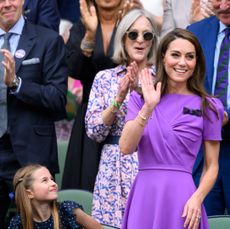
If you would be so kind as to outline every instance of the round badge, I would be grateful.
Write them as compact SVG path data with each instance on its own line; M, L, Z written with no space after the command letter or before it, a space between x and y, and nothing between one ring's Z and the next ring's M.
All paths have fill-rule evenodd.
M25 55L25 50L21 49L17 50L15 53L15 57L18 58L23 58Z

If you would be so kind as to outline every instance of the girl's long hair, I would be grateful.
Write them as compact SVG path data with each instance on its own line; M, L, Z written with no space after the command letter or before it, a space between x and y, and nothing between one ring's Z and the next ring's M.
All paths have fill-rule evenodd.
M17 210L20 214L21 215L22 227L24 229L32 229L33 227L33 207L31 201L28 196L26 190L31 188L33 184L34 179L33 177L33 173L37 170L43 167L45 167L38 164L32 164L34 165L29 165L22 168L17 171L15 175L13 180L13 184L15 192L15 200L17 208ZM57 208L56 203L56 201L52 201L51 204L51 213L53 218L54 224L54 229L59 229L59 217Z

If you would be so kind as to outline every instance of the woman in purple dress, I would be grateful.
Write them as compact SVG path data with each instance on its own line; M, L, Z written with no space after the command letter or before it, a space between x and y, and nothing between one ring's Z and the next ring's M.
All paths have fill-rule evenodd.
M138 146L139 171L129 195L122 226L122 229L137 229L141 228L148 229L180 229L184 228L195 229L209 229L206 212L202 204L204 199L214 184L218 171L219 142L221 138L221 128L223 117L223 108L219 100L208 95L203 88L205 65L203 54L200 46L194 35L188 31L181 29L177 29L167 34L162 40L157 50L156 69L156 80L155 85L148 70L144 69L139 76L142 87L142 95L134 91L130 96L125 126L120 139L121 151L125 154L133 153ZM191 173L197 154L202 143L204 147L204 167L201 180L198 188L195 187Z

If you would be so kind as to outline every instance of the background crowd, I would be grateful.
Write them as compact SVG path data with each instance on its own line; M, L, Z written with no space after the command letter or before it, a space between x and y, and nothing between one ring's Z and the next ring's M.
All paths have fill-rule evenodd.
M44 173L53 176L59 172L57 146L60 141L67 144L64 169L61 174L62 180L59 189L83 189L93 193L92 219L85 215L83 219L90 220L90 225L100 228L96 221L119 228L140 228L145 215L146 229L162 224L162 229L173 223L175 228L186 226L193 228L208 228L206 215L222 215L230 212L230 153L230 131L229 127L230 89L229 85L230 71L230 0L160 0L156 1L142 0L78 0L2 0L0 4L0 46L2 50L0 57L2 64L0 70L0 188L0 225L7 225L6 215L11 201L9 194L14 192L13 177L18 169L30 163L40 164L46 167L29 167L33 172L40 168L45 169ZM164 203L156 200L147 201L151 192L157 192L158 184L154 191L148 188L145 199L140 198L143 186L152 188L163 180L157 172L148 175L154 181L150 185L148 178L142 175L143 171L163 165L181 164L176 169L192 174L188 190L183 190L188 194L180 196L181 208L176 210L181 211L182 219L163 224L160 216L149 220L147 209L162 208ZM183 115L200 109L204 126L193 120L199 116L196 112L186 119L191 133L200 137L189 136L198 145L188 146L186 138L178 142L176 153L185 147L189 154L183 156L172 153L183 128L183 122L177 113L182 106ZM170 125L177 126L177 135L172 145L162 142L170 132L163 124L167 119ZM158 164L147 162L149 155L144 154L146 148L153 153ZM173 69L179 74L188 75L188 79L182 82L172 73ZM178 187L188 185L188 177L180 177ZM170 117L159 115L162 109L171 110ZM158 137L156 142L146 132L151 129ZM162 184L158 198L162 198L165 186ZM165 182L176 179L170 172ZM192 109L183 110L189 101ZM155 101L150 99L153 94L159 100ZM78 205L70 206L74 209L81 209ZM21 222L17 218L12 227ZM178 190L174 190L173 195L179 195ZM220 99L206 98L213 95ZM197 129L193 129L194 121L197 125ZM183 166L187 159L189 166ZM177 97L167 96L175 93ZM176 118L172 121L172 112ZM160 214L154 209L155 215ZM193 180L197 188L193 187ZM201 109L197 105L202 104ZM157 133L155 126L159 128Z

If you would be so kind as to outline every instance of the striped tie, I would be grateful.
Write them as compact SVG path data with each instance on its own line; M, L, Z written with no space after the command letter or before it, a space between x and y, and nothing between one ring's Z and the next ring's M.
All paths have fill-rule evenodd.
M229 27L225 29L225 36L222 42L220 47L220 51L218 63L217 70L216 82L215 91L214 95L218 97L222 102L225 108L227 108L227 97L228 77L228 66L229 60L230 40L229 38L230 34L230 27Z

